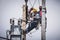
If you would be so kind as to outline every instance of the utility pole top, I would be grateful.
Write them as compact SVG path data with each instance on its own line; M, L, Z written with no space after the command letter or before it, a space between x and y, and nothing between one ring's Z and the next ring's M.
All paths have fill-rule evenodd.
M26 4L28 1L29 0L25 0Z

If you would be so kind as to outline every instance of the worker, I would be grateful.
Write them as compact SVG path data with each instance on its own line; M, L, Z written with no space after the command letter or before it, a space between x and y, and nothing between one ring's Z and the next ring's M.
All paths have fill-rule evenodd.
M31 17L31 12L33 9L34 8L30 8L30 10L28 12L28 22L32 21L29 19L33 19Z
M30 19L39 18L39 12L38 14L37 9L33 8L31 8L29 12L30 14Z
M40 17L42 17L42 6L39 6ZM47 8L43 8L45 9L45 14L47 12L46 9Z
M30 12L34 9L32 8L30 8L29 13L32 13Z
M42 21L41 22L42 16L42 6L39 6L39 12L38 12L40 16L40 25Z
M28 33L33 29L37 27L39 20L40 17L39 14L35 8L34 7L32 11L31 9L31 18L30 16L31 19L29 20L33 19L29 24L27 29L26 30L25 29L26 33Z
M42 17L42 6L40 6L39 9L40 17Z

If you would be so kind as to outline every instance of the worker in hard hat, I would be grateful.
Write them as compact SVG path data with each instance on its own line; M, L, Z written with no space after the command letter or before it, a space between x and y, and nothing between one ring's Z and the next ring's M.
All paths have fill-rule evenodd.
M37 9L33 8L30 13L30 18L33 19L34 19L36 14L37 14Z
M40 16L40 23L41 25L42 13L42 6L39 6L39 11L38 12Z
M39 20L40 17L39 14L35 8L34 7L32 11L31 9L30 15L31 14L30 20L32 21L29 23L27 30L26 28L26 33L30 32L32 29L37 27Z
M32 8L31 8L29 12L30 14L30 19L39 19L40 17L39 18L39 14L37 10L38 9Z
M35 16L37 12L37 10L33 8L33 10L31 12L31 16Z

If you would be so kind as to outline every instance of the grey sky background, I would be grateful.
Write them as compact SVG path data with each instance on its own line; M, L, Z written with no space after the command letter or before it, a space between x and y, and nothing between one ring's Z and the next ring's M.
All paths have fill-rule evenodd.
M6 30L10 29L10 23L9 22L10 18L14 18L12 17L17 18L21 18L23 12L22 11L22 7L24 3L24 0L0 0L0 36L6 37ZM46 0L47 14L47 27L46 31L47 29L46 35L46 39L49 40L60 40L60 0ZM27 34L27 40L40 40L41 38L41 29L40 31L41 27L40 29L36 31L37 30L32 30L34 31L35 31L35 32L31 34ZM36 3L34 7L37 8L38 8L38 4L39 6L38 1L36 1ZM31 6L29 3L28 1L29 9ZM29 0L33 3L34 0ZM30 35L30 36L29 37L29 35ZM33 37L30 37L31 36Z

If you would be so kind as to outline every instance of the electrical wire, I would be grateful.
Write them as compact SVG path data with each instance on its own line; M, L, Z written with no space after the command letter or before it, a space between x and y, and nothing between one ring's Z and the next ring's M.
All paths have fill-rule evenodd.
M40 0L38 0L38 3L40 7Z
M35 0L33 4L32 4L30 0L29 1L31 6L34 7L36 0Z
M0 36L1 39L7 39L7 38L3 37ZM8 40L10 40L8 39Z

